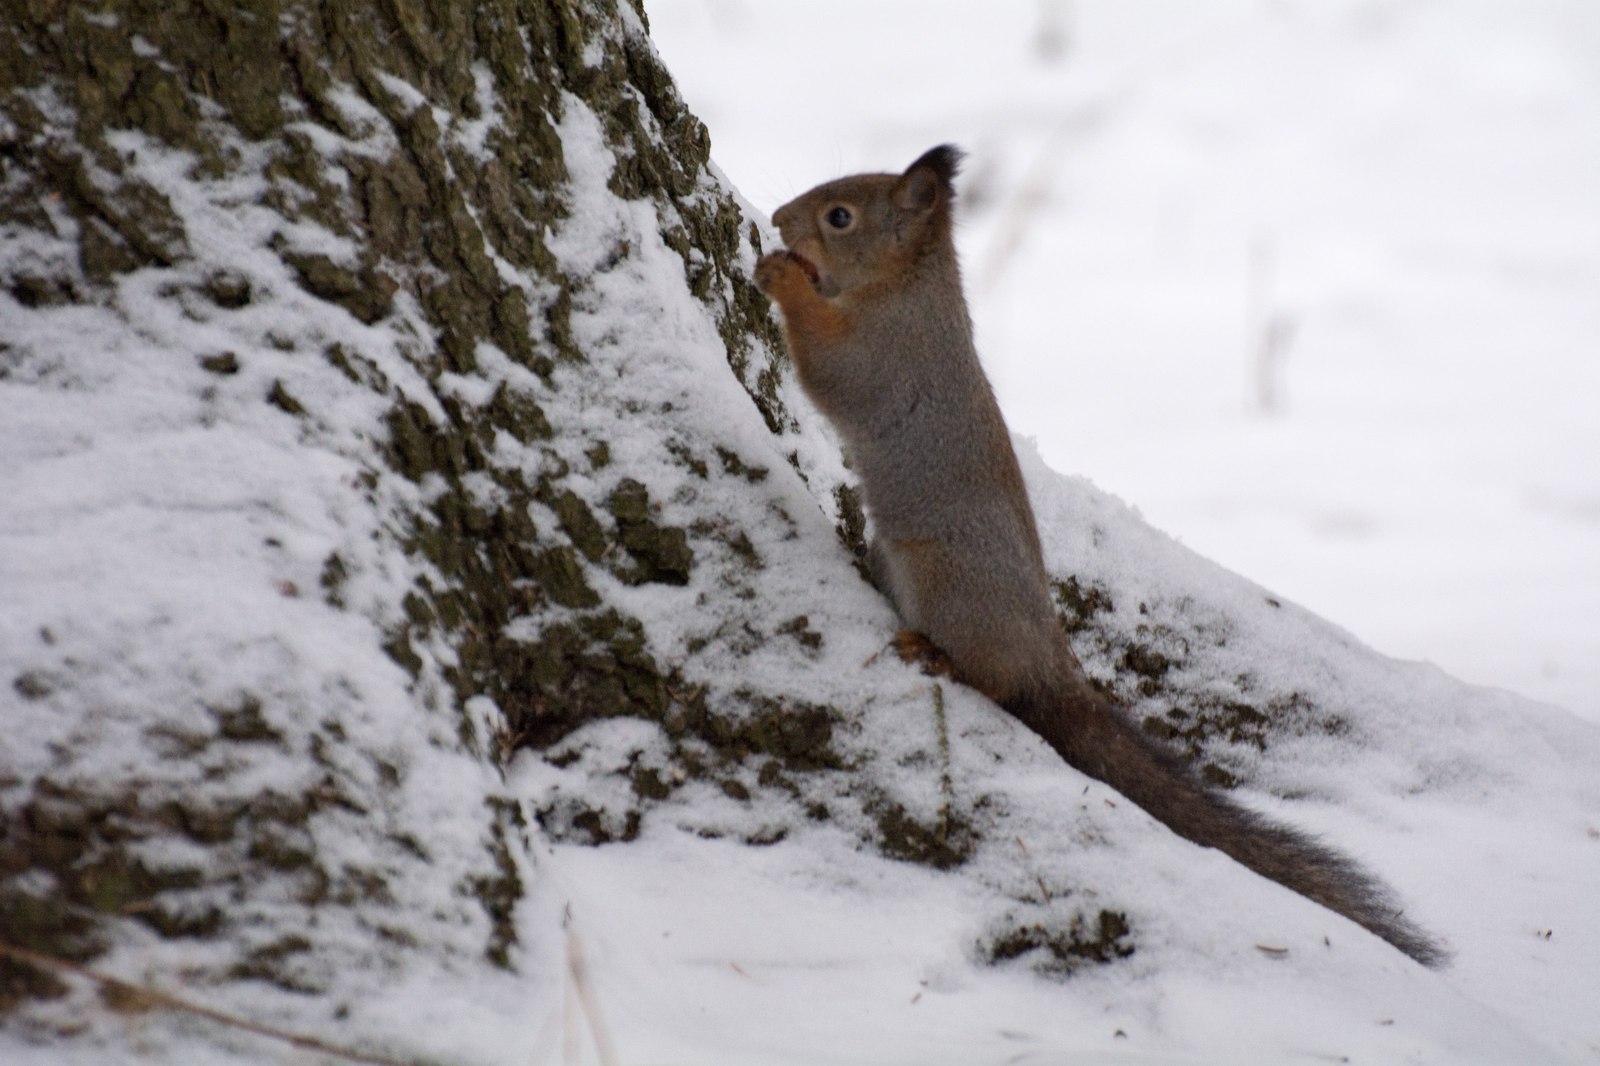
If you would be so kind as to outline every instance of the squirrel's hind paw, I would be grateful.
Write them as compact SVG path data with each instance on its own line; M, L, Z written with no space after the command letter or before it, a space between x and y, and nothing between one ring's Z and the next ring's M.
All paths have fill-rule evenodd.
M901 659L907 663L920 663L924 673L933 676L953 678L955 673L953 664L947 654L924 634L910 630L900 630L895 635L893 646Z

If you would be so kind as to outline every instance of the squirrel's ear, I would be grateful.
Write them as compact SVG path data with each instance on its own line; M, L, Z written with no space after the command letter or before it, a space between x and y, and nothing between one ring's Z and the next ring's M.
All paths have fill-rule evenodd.
M930 209L940 198L941 191L946 204L954 197L953 179L958 172L964 153L953 145L945 144L929 150L910 165L895 185L894 200L900 208L919 211Z

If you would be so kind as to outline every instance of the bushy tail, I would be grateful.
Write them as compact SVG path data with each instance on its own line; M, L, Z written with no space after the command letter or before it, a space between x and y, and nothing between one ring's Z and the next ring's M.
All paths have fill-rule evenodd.
M1054 748L1071 765L1114 788L1180 835L1196 843L1218 849L1249 868L1356 922L1423 964L1436 968L1449 960L1448 950L1403 916L1389 890L1350 859L1327 848L1309 836L1276 823L1242 807L1200 782L1186 765L1131 724L1111 700L1077 681L1049 694L1017 701L1007 709Z

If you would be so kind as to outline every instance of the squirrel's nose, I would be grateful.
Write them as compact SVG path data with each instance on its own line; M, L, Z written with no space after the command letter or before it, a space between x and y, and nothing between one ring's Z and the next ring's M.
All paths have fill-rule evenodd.
M788 221L792 220L793 216L793 204L785 204L772 214L772 222L773 226L781 230L784 228Z

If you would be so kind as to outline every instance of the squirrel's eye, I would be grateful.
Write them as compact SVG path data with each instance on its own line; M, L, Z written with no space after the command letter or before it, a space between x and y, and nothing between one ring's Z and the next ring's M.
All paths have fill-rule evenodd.
M834 228L842 230L848 228L854 220L853 214L846 206L835 206L825 216L827 223Z

